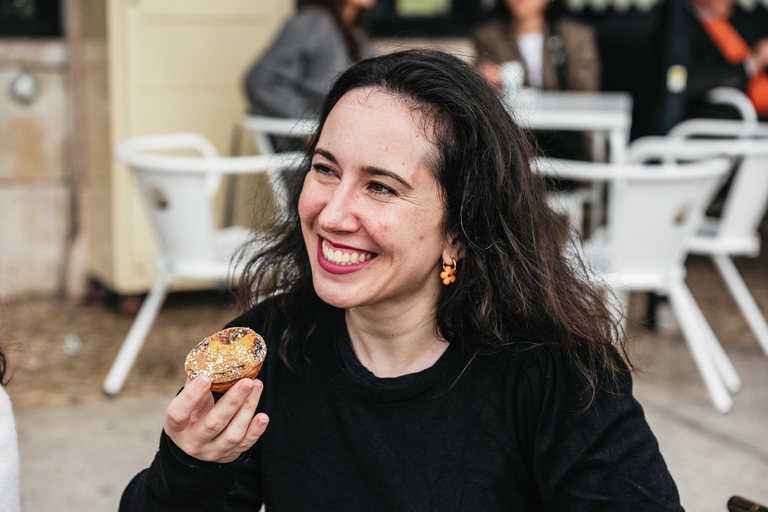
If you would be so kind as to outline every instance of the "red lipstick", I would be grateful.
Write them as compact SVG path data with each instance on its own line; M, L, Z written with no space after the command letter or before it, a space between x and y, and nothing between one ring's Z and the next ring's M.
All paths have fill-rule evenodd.
M318 236L317 253L318 262L321 268L326 271L333 274L347 274L355 272L362 269L374 260L375 256L361 263L346 265L340 265L332 262L326 259L323 254L322 249L323 238ZM338 248L355 249L347 246L333 244L333 247Z

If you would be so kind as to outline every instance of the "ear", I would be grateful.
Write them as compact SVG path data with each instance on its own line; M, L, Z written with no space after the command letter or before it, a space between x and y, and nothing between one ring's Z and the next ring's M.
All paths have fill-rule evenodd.
M442 261L447 264L453 265L453 260L459 261L465 256L465 247L464 243L454 236L450 234L449 241L447 241L442 253Z

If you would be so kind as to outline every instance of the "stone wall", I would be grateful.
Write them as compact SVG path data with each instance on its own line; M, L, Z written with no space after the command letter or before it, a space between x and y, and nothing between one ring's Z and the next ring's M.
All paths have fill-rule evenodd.
M61 293L64 282L68 238L72 223L71 204L71 179L67 171L66 144L68 135L67 62L65 43L59 40L0 39L0 302L35 295L52 295ZM36 85L25 102L13 96L12 85L23 74L27 75L26 86Z

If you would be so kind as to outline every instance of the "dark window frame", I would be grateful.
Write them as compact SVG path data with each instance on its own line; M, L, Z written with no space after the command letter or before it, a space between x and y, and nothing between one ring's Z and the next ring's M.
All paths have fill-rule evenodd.
M15 0L0 0L0 38L59 38L63 36L61 5L60 0L29 0L35 2L35 12L28 18L21 16L18 7L14 6Z

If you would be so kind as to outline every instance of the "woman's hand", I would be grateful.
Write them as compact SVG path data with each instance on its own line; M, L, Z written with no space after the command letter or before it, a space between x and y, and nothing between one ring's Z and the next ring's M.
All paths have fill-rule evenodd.
M756 43L750 56L750 57L758 72L768 70L768 38L763 38Z
M174 398L166 410L164 418L164 428L167 435L187 454L200 460L221 463L232 462L242 453L250 448L265 431L268 421L267 415L263 413L254 415L264 385L259 380L243 379L227 391L216 404L210 391L211 380L204 375L191 380L188 379L182 392Z

